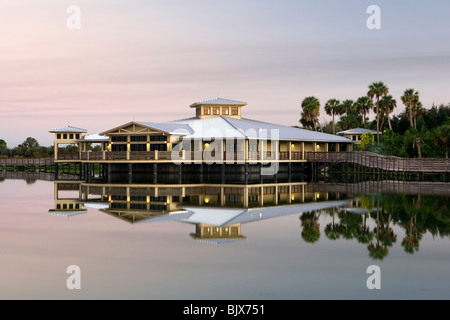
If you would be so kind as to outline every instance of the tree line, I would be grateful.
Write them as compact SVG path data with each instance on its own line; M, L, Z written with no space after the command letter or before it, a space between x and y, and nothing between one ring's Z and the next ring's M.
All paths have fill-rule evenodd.
M386 194L382 193L375 195L360 195L360 209L364 209L366 213L354 213L334 208L305 212L299 217L301 222L301 236L305 242L314 243L319 240L321 233L319 218L322 213L329 215L328 219L329 223L322 229L329 240L343 239L348 240L354 240L366 246L371 258L379 260L383 260L388 254L390 249L397 240L397 235L393 226L400 230L403 237L400 243L406 253L413 254L419 251L420 242L426 233L430 233L432 237L450 237L450 223L449 198L442 196L408 195L400 194Z
M27 137L24 142L13 148L8 148L7 142L0 138L0 157L6 158L11 157L41 158L50 157L54 156L54 146L41 146L35 138L31 137ZM58 152L78 152L78 147L75 145L67 145L62 147L58 147ZM102 148L99 146L92 147L88 146L89 149L93 151L98 151Z
M362 137L367 141L356 149L375 152L380 154L404 157L448 157L450 146L450 104L438 106L434 105L428 110L422 105L419 92L413 88L405 89L400 99L405 109L397 115L391 116L394 110L400 104L389 93L389 87L383 82L374 82L369 85L366 94L354 100L348 99L341 101L334 98L328 99L324 105L325 113L333 118L330 122L320 126L319 121L321 103L317 97L311 96L304 98L301 104L302 112L299 121L303 128L335 134L337 130L342 131L359 127L373 130L377 132L376 137ZM370 122L368 116L372 110L376 118Z

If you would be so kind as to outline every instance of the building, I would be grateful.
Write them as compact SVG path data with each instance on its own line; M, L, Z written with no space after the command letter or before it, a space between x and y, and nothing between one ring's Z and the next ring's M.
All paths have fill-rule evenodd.
M372 133L376 141L377 131L361 128L353 128L355 129L351 129L344 131L338 132L335 134L342 136L351 140L356 144L359 145L361 142L361 137L363 134Z
M127 184L93 183L78 181L54 181L54 207L48 211L53 215L56 211L61 215L70 216L86 212L88 207L130 224L152 223L173 221L195 225L195 231L189 235L192 239L204 242L218 244L231 242L247 238L242 233L242 224L265 220L283 216L338 206L347 206L352 200L347 194L341 193L336 197L329 197L328 192L320 192L308 187L306 182L284 183L269 183L249 185L225 184ZM72 198L61 196L64 191L71 191Z
M129 173L133 172L133 165L142 167L143 164L202 164L215 165L220 164L233 165L251 164L258 165L295 163L300 164L307 161L307 152L351 151L354 141L345 137L259 121L242 117L243 109L247 104L240 101L219 98L194 103L189 106L195 110L195 116L190 118L165 122L154 122L132 121L110 129L99 134L83 135L87 130L69 126L53 129L48 132L55 134L55 163L77 162L90 165L96 163L107 166L107 172L118 170L128 170ZM66 153L58 153L58 146L66 144L78 144L78 152ZM95 144L99 146L99 151L91 151L91 146ZM130 166L121 168L117 164L130 164Z

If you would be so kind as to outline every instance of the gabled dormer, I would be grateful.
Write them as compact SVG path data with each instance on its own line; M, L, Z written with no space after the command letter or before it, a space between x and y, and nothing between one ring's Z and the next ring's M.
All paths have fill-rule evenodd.
M192 108L196 108L196 116L199 118L205 118L217 116L224 116L236 118L241 119L241 108L247 104L246 102L236 101L227 99L217 98L215 99L192 103L190 106Z

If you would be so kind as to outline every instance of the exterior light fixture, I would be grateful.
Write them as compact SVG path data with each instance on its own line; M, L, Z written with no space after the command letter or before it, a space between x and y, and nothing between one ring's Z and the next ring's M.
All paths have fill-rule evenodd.
M208 204L210 200L209 197L205 197L204 199L204 203L207 204Z

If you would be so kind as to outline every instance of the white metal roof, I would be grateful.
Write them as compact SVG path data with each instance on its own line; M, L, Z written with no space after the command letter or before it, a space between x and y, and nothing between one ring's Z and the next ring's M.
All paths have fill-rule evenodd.
M208 224L216 226L222 226L240 223L246 223L273 218L310 211L336 207L341 207L349 204L353 199L342 200L326 201L284 205L267 207L244 209L246 208L234 208L212 207L208 208L200 207L181 207L188 212L177 214L164 215L156 218L140 221L140 223L151 223L161 221L176 221L193 224Z
M88 131L85 129L75 127L71 126L66 126L64 127L54 128L48 131L51 133L60 132L71 132L84 133Z
M229 138L256 139L274 139L296 141L327 142L333 142L354 143L351 140L340 136L303 129L286 126L248 119L240 119L229 117L218 116L216 117L205 118L201 119L196 117L173 121L170 123L187 125L195 131L187 136L193 139L220 138L224 139Z
M97 142L101 141L101 142L105 141L109 141L109 137L100 135L97 133L95 134L85 135L83 138L84 141L88 141Z
M377 132L377 131L361 128L353 128L355 129L351 129L344 131L338 132L336 133L341 135L345 134L365 134L371 132L369 133L376 134Z
M51 209L50 208L49 213L53 215L60 216L68 217L84 214L88 213L86 209L83 210L71 211L55 210Z
M217 99L213 99L196 102L190 105L192 106L189 107L195 107L199 105L206 104L210 104L229 105L236 105L243 106L247 104L246 102L239 101L227 99L219 98L215 98Z
M143 125L154 129L166 132L170 134L179 134L183 135L190 134L194 132L191 127L187 124L177 124L169 122L162 122L158 123L154 122L134 122L137 124Z

